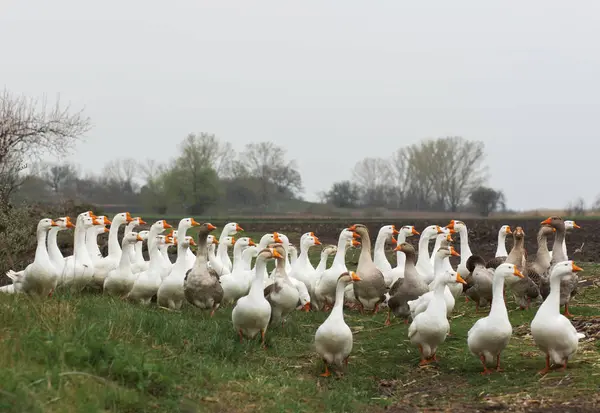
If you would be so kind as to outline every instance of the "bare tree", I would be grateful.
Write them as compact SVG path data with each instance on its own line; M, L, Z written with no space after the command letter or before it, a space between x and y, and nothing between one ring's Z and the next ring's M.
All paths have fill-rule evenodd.
M59 100L54 106L48 106L46 99L33 99L23 96L14 96L5 89L0 95L0 168L2 172L0 185L2 189L0 202L6 203L9 199L3 197L13 192L16 187L8 188L12 185L18 185L18 178L6 175L9 171L18 175L24 168L27 160L48 153L63 155L73 148L76 141L81 139L91 127L90 119L84 116L81 111L72 113L69 106L62 107Z
M60 163L45 163L41 165L41 169L38 173L39 176L46 181L51 190L56 194L64 190L66 185L75 181L79 177L79 172L76 166L70 163L58 164Z
M378 158L368 157L356 163L352 171L352 176L354 181L360 188L362 193L363 201L366 205L373 206L384 206L388 201L387 197L389 188L393 185L391 165L389 161L383 158Z
M301 176L294 161L285 161L286 150L281 147L271 142L248 143L233 168L238 178L251 178L256 179L259 183L262 203L267 205L271 191L271 187L277 188L279 192L287 192L292 195L302 191L302 183Z
M111 183L117 185L123 190L131 193L135 191L136 185L134 181L138 174L139 163L135 159L129 158L126 159L118 158L109 161L104 167L102 172L102 176Z

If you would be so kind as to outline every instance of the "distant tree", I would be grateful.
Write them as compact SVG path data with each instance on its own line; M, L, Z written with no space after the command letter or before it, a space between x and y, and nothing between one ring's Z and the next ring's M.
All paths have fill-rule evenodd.
M40 176L44 179L51 190L56 194L57 194L65 190L67 185L71 184L78 179L79 173L76 166L70 163L44 163L40 169Z
M356 163L352 171L352 175L353 179L361 190L362 203L367 206L385 206L387 203L388 188L392 185L392 171L388 160L381 158L366 158Z
M343 208L348 208L357 206L360 196L360 188L356 184L349 181L341 181L333 184L330 190L323 195L324 201L329 204Z
M138 175L139 164L135 159L129 158L126 159L118 158L109 161L104 167L101 175L108 181L108 185L116 186L117 188L127 194L131 194L137 191L137 184L135 183L135 179Z
M578 197L577 199L568 203L566 208L565 209L566 214L570 216L581 216L585 215L586 205L585 206L585 201L582 197Z
M469 196L471 204L482 216L486 217L498 209L506 209L506 204L505 197L502 191L497 191L491 188L480 186L472 191Z
M91 129L90 119L86 117L80 112L71 113L69 106L63 107L58 100L54 106L48 106L45 99L39 100L10 94L6 88L0 95L0 204L5 206L13 191L19 186L22 181L19 177L20 173L26 168L28 160L39 158L43 154L63 155L73 148L76 141L81 139L85 133Z
M182 144L183 155L188 157L193 156L197 162L201 163L214 170L219 177L225 177L230 176L233 161L235 157L235 152L230 143L220 141L214 134L210 134L205 132L199 133L190 133L184 140Z
M285 149L271 142L248 143L233 167L234 177L240 179L254 179L257 181L261 204L266 205L269 201L269 197L277 193L286 195L291 198L303 191L301 176L294 161L286 161L285 157L286 153Z

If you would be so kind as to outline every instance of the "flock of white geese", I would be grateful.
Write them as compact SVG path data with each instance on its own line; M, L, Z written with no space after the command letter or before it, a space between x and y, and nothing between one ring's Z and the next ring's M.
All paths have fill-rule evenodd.
M343 318L344 305L375 313L382 307L388 307L387 326L392 314L407 323L409 341L420 350L422 365L437 361L436 352L451 330L448 317L461 293L478 308L490 306L489 314L478 320L468 332L467 347L482 362L484 375L500 369L500 356L511 338L512 330L505 302L505 284L521 308L528 308L532 301L542 301L530 326L536 344L546 356L546 367L539 373L546 374L554 364L566 369L567 362L576 352L583 334L577 332L569 319L569 301L577 291L579 267L567 257L565 230L579 227L575 222L552 216L542 222L537 236L538 250L534 261L528 261L524 245L525 234L521 226L513 230L506 224L499 229L497 253L488 260L471 253L466 224L454 219L445 227L430 225L420 233L412 226L384 225L379 231L372 255L370 237L366 226L357 223L341 231L337 245L323 245L320 261L316 269L309 260L309 248L322 243L312 231L300 237L300 254L283 233L266 233L257 245L248 237L234 237L242 228L236 223L226 223L218 239L209 233L217 228L209 223L200 224L192 218L181 219L176 230L164 220L157 221L146 231L133 231L145 223L140 217L132 218L128 212L116 214L112 220L89 211L78 215L75 225L69 217L40 220L37 227L37 247L34 261L23 270L7 272L13 283L0 288L0 292L51 297L56 288L79 292L86 288L96 288L104 293L147 305L155 298L159 307L178 310L185 301L197 307L215 312L221 304L232 305L232 323L241 340L260 335L264 347L267 328L276 323L284 324L286 317L294 310L330 312L315 333L315 348L325 363L324 377L331 375L330 367L346 365L353 346L353 334ZM57 244L57 233L74 227L74 254L64 258ZM359 247L360 253L356 271L349 271L346 262L347 250ZM97 235L108 232L108 256L103 256L98 248ZM392 244L397 255L397 265L393 268L385 253L385 244ZM451 246L455 232L460 237L460 254ZM198 243L185 233L193 227L198 227ZM510 253L506 251L505 240L509 234L515 239ZM167 249L176 245L177 259L171 263ZM406 239L419 234L418 252ZM460 262L455 270L450 263L450 256L460 256ZM149 261L142 254L142 242L147 242ZM547 237L554 235L553 251L548 250ZM275 267L269 275L267 269L268 260L275 260ZM124 224L125 230L120 244L117 233ZM436 243L430 255L429 244L433 239ZM328 257L332 254L334 262L327 268ZM233 246L233 262L227 251ZM197 245L197 254L192 253L191 245ZM565 315L560 313L560 306L565 306Z

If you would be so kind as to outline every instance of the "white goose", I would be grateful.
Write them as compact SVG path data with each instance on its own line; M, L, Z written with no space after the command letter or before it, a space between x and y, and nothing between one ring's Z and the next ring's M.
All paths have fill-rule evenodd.
M520 278L524 277L522 273L512 264L504 263L496 268L493 277L492 303L490 312L488 316L479 319L468 332L467 342L469 349L475 356L480 358L484 369L482 374L489 374L493 372L487 368L487 364L496 362L496 371L501 371L500 366L500 358L501 352L505 349L508 344L512 334L512 326L509 319L503 294L504 282L505 278L516 276Z
M158 288L157 293L157 302L160 307L167 308L174 310L179 310L185 300L184 289L183 290L184 280L187 272L186 251L191 244L191 237L184 239L180 239L177 243L177 258L168 275L162 282ZM158 251L158 242L167 243L166 237L160 236L162 240L157 240L157 251ZM157 262L161 261L159 260L160 252L155 252Z
M438 234L443 234L443 230L440 226L434 225L430 225L423 230L418 245L418 253L416 267L419 274L426 283L428 284L432 282L435 276L434 269L429 257L429 241Z
M397 242L393 235L399 235L399 232L394 225L385 225L380 228L375 243L373 255L373 261L375 265L382 273L386 282L386 285L389 287L392 280L390 274L392 267L387 258L385 251L385 244L390 242L395 249Z
M103 216L98 216L95 218L98 224L95 224L91 227L87 229L86 234L86 247L91 260L94 264L95 267L97 262L103 258L103 257L98 244L98 235L110 232L106 226L111 224L107 217Z
M467 260L471 257L472 253L469 246L468 237L468 230L464 222L457 220L451 220L449 224L446 227L455 231L459 233L460 241L460 255L461 259L459 264L457 268L457 272L466 276L468 276L469 272L467 269L466 264Z
M300 254L296 262L292 264L292 267L288 277L294 278L304 283L311 297L314 297L314 284L316 283L317 273L315 269L312 265L309 258L309 249L316 245L321 245L320 239L314 235L309 235L312 233L307 233L302 236L300 242Z
M137 227L142 225L146 225L146 222L140 217L133 217L133 220L126 225L124 232L124 236L134 231ZM135 250L137 242L136 243L131 250L130 262L132 263L132 264L136 262ZM138 232L139 234L139 231L135 231Z
M146 230L138 231L138 234L142 241L137 241L134 247L135 252L134 254L134 258L132 262L132 271L136 274L146 271L149 266L149 262L144 259L143 252L143 242L147 241L150 231Z
M580 229L581 227L572 220L564 220L565 230ZM562 242L562 250L564 254L565 257L568 257L567 249L566 244L566 237L565 237ZM552 260L552 251L549 251L550 257Z
M390 271L389 275L384 274L384 277L389 278L391 281L390 286L394 284L398 279L404 277L404 270L406 261L406 257L403 251L397 249L396 254L396 259L397 265ZM414 235L420 235L420 233L416 230L414 226L407 226L403 226L399 231L399 233L397 236L397 246L405 242L407 237L410 237Z
M244 229L237 224L238 223L232 222L225 225L220 235L219 241L219 245L217 251L217 257L221 262L223 266L222 268L222 272L219 272L219 275L223 275L231 272L233 265L227 251L227 247L223 243L225 237L232 237Z
M30 295L42 296L43 297L51 295L57 283L58 274L56 269L50 259L46 245L47 234L51 227L56 227L57 225L53 219L45 218L38 222L36 234L37 236L37 244L34 261L26 267L23 271L18 273L12 270L8 270L7 274L12 280L21 283L19 287L21 291Z
M224 293L222 302L226 304L235 302L241 297L247 295L249 290L252 277L251 272L244 269L243 249L255 245L251 238L243 237L234 242L234 259L232 272L224 275L220 277L220 282ZM213 242L215 242L216 238L213 238ZM239 256L239 258L235 258L235 256Z
M232 312L232 320L234 328L238 333L242 343L244 337L251 339L260 333L263 347L265 347L265 336L271 315L271 306L264 296L264 272L266 272L266 260L274 258L284 258L275 249L264 249L257 255L255 276L248 295L241 297L237 302Z
M543 375L550 371L551 363L562 366L562 370L566 369L568 360L577 352L579 339L584 338L584 334L578 333L568 318L560 313L560 294L561 278L571 276L573 272L583 271L572 261L563 261L555 264L551 271L550 278L550 295L543 301L530 325L532 336L536 344L546 355L546 367L539 373Z
M325 364L325 371L321 376L326 377L330 376L329 365L334 365L341 367L343 362L346 366L353 346L353 335L351 330L344 320L343 308L344 306L344 293L347 284L354 281L360 281L360 277L354 272L344 272L338 278L336 288L336 294L335 303L331 312L325 321L318 328L315 335L315 347L317 352L321 357Z
M85 287L93 283L95 275L95 266L89 254L85 243L87 230L95 225L99 224L95 215L92 219L86 212L78 216L74 233L74 242L73 255L66 258L63 272L61 275L60 284L65 286L74 291L80 291Z
M124 212L115 215L110 226L108 245L108 255L94 263L94 283L98 286L103 287L105 279L111 270L116 269L120 261L122 251L118 239L118 235L119 227L133 221L133 219L129 212Z
M508 253L506 249L506 236L513 233L509 225L503 225L498 232L498 243L496 252L494 257L507 257Z
M57 272L58 276L62 274L65 264L65 259L63 255L58 246L58 242L57 237L59 232L68 229L76 227L71 221L70 217L62 217L55 220L57 226L51 228L48 233L47 246L49 257Z
M104 280L103 289L104 294L115 295L125 298L132 288L136 279L131 267L131 254L134 244L142 238L137 233L132 231L123 237L122 242L122 252L118 267L110 271L108 275Z
M321 274L317 274L317 281L314 287L316 302L312 303L319 309L327 309L334 305L337 284L340 274L348 272L345 260L347 248L347 244L354 242L359 243L354 239L360 237L346 228L340 232L336 253L333 262L330 268L325 270ZM350 292L353 294L353 290Z
M455 276L449 273L445 272L435 278L434 294L433 298L425 311L417 315L409 326L408 335L409 340L418 347L421 355L420 365L424 365L437 360L436 354L438 346L444 342L449 332L450 326L447 318L446 307L446 303L444 298L446 286L451 283L455 282L466 283L459 274Z

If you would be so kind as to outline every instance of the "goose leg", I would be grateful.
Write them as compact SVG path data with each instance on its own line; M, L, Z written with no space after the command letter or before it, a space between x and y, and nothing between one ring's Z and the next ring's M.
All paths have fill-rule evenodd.
M238 332L240 339L240 343L243 343L243 333L241 329L239 329Z
M392 309L388 308L388 312L387 317L385 321L385 325L387 326L391 325L391 321L390 318L391 314L391 310Z
M480 355L480 359L482 363L484 370L480 373L483 375L488 375L492 373L492 370L489 370L486 365L486 360L484 354Z
M210 316L213 317L217 309L219 308L220 304L218 303L216 304L215 304L211 312Z
M263 348L266 349L267 349L265 342L265 330L263 329L261 329L261 343Z
M496 370L497 372L501 372L505 371L500 367L500 354L498 354L496 360Z
M349 358L349 356L347 356L344 360L344 364L347 369Z
M374 308L373 313L373 314L377 314L379 310L379 303L377 303Z
M543 370L539 371L540 376L541 375L544 375L548 373L550 370L550 358L549 354L546 354L546 366Z
M560 371L565 371L567 367L567 363L568 359L566 357L563 362L563 364L561 368L560 367Z
M322 377L328 377L332 374L331 373L329 370L327 362L324 359L325 368L325 372L319 375Z
M565 303L565 307L564 316L567 317L573 317L573 315L569 312L568 303Z

